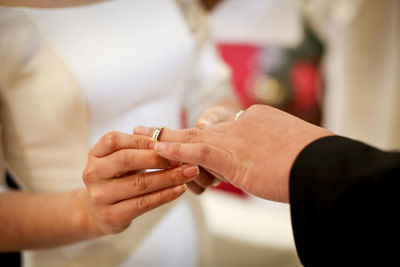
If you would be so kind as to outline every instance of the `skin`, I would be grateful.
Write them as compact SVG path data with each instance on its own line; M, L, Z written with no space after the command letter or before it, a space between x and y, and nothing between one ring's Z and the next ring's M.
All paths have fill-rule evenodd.
M88 162L83 174L83 178L86 188L55 194L37 194L17 191L0 193L0 225L8 225L0 229L0 251L15 251L25 249L45 248L63 245L107 234L119 233L128 227L132 220L144 213L159 206L174 200L183 194L187 186L196 193L200 193L215 180L213 175L198 166L180 165L163 159L147 147L153 140L149 138L145 139L116 132L112 132L104 136L95 146L88 155ZM78 1L70 0L37 0L33 1L19 0L0 0L0 6L18 6L48 8L59 7L68 7L92 4L103 0L82 0ZM210 124L223 121L238 109L236 101L226 101L206 111L199 119L199 127L206 127ZM163 171L148 173L143 173L143 169L166 169Z
M154 144L154 150L159 155L170 160L179 161L202 166L211 173L256 196L266 199L289 203L289 180L291 168L296 158L303 148L313 141L326 136L333 135L333 133L323 128L313 125L280 110L264 105L254 105L241 114L238 120L212 125L203 130L197 129L174 130L168 129L163 130L159 143ZM153 128L149 128L150 133Z
M236 99L227 99L208 109L200 116L197 126L202 129L210 125L226 121L228 119L239 109L239 105ZM50 0L0 0L0 5L4 6L46 8L52 8L69 7L85 5L106 1L107 0L57 0L59 1ZM186 184L189 189L196 194L201 194L209 186L218 184L218 180L212 175L201 168L199 177L194 181Z
M222 101L217 105L212 106L206 110L199 118L197 122L197 129L205 129L213 125L231 120L234 115L241 109L238 103L235 99L227 99L226 101ZM209 186L214 186L218 185L221 181L218 177L205 170L204 168L200 167L200 174L193 182L187 183L188 188L195 194L200 194L204 192Z
M82 176L86 188L55 194L31 193L19 191L13 191L0 194L0 224L8 227L0 227L0 252L27 249L46 248L68 244L108 234L113 234L121 232L126 229L135 218L148 211L174 200L182 195L186 190L186 186L196 193L201 193L215 180L213 175L195 165L182 164L176 161L170 161L158 156L152 148L155 141L149 137L122 133L114 131L104 135L89 152L87 163ZM205 111L199 119L199 127L205 128L214 123L226 120L236 112L237 108L236 102L228 101ZM146 173L142 171L146 169L164 169L161 171Z
M207 109L199 118L197 122L197 129L205 129L211 126L228 121L232 120L232 118L239 110L239 106L237 102L233 99L229 99ZM215 186L219 184L221 180L216 175L211 173L205 169L200 166L200 172L198 176L194 181L187 183L187 187L195 194L200 194L204 192L209 186ZM134 134L139 135L145 135L151 137L155 129L156 128L149 128L142 126L138 126L134 128ZM182 161L175 161L179 163Z
M70 243L107 234L119 233L128 227L133 219L150 210L176 199L184 193L186 188L185 184L193 180L198 176L199 170L197 166L185 165L176 167L166 160L158 156L149 146L154 140L150 138L145 138L119 132L111 132L102 137L89 153L86 167L82 176L87 187L60 194L37 194L22 192L7 192L0 195L0 223L9 227L0 227L0 251L10 251L26 249L51 247ZM153 169L166 169L162 171L144 173L139 171L146 168Z

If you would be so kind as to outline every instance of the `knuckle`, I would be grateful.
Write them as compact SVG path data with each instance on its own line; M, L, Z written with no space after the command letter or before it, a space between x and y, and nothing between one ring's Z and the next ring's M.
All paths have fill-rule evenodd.
M181 153L181 145L179 144L172 144L170 147L170 151L169 151L172 156L176 158L179 158Z
M164 189L162 192L161 190L159 194L161 202L161 203L165 203L168 202L168 196L166 191Z
M199 133L198 132L199 130L195 128L191 128L186 130L185 131L183 138L184 143L196 143L198 140Z
M203 145L201 146L200 146L198 158L200 163L208 162L210 159L211 152L209 147L204 145Z
M141 197L137 199L136 204L136 208L138 212L144 212L150 209L150 204L148 200L145 197Z
M131 188L132 192L139 191L139 192L144 191L148 188L148 179L146 175L144 174L138 174L137 176L132 178L131 181Z
M169 164L168 163L165 159L156 154L156 152L152 152L154 153L153 157L155 166L166 167L168 167Z
M93 178L94 177L96 172L94 167L91 167L87 166L84 170L82 176L83 180L85 184L89 183Z
M170 184L176 184L178 181L180 176L181 178L182 174L182 170L179 168L177 168L172 171L167 171L166 173L167 179Z
M118 160L119 164L123 167L129 167L130 163L130 157L128 153L126 152L128 151L123 150L121 151L119 151L118 156Z
M90 197L91 201L96 205L105 203L104 194L101 192L102 191L95 188L91 188L91 190L89 192Z
M134 138L134 144L135 148L140 149L141 149L145 148L145 144L144 139L142 136L134 136L135 140Z
M112 150L117 146L118 140L118 133L116 131L112 131L104 135L104 146L109 149Z

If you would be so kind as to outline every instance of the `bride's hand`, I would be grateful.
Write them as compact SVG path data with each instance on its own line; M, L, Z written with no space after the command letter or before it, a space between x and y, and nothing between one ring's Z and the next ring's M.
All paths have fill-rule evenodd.
M89 209L88 216L89 226L97 235L121 232L128 227L133 219L148 211L173 200L182 195L186 189L185 183L192 181L198 176L199 170L197 166L184 165L175 167L168 161L158 156L149 146L154 140L148 137L115 132L110 132L102 137L89 153L86 167L83 173L83 178L87 189ZM136 172L145 169L166 169L161 171L147 172Z

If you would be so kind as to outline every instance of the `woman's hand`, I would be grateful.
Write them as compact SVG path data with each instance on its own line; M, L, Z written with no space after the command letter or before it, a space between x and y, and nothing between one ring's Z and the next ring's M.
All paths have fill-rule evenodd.
M334 134L329 131L306 122L280 110L262 105L255 105L246 110L237 120L210 126L206 129L202 130L195 129L177 130L164 129L159 142L155 144L154 149L159 155L168 159L181 161L202 166L211 173L226 180L251 194L270 200L285 202L289 202L289 179L291 167L300 151L308 144L319 138Z
M184 193L186 188L185 184L195 179L200 172L197 166L184 165L177 167L172 166L171 162L160 157L149 147L154 140L144 136L132 135L119 132L111 132L102 137L89 153L86 167L83 174L83 179L87 188L89 206L88 219L90 229L100 235L120 232L127 228L133 219L150 210L176 199ZM144 172L137 172L146 169L167 169L162 171Z

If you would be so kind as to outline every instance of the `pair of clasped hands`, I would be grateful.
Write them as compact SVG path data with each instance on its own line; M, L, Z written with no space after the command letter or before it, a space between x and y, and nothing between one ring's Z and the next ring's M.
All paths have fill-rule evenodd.
M163 129L157 141L151 138L155 129L154 127L137 126L132 134L117 132L111 132L102 137L89 153L88 162L83 175L93 216L91 223L101 234L118 233L128 227L133 219L150 210L176 199L184 193L187 187L196 193L201 193L215 181L215 177L231 183L249 193L265 199L289 203L289 177L291 167L300 151L309 143L323 136L332 135L328 130L315 126L277 109L262 105L255 105L244 111L237 120L233 120L237 111L216 107L211 108L202 115L198 121L199 127L181 130ZM147 169L160 169L159 171L143 172Z

